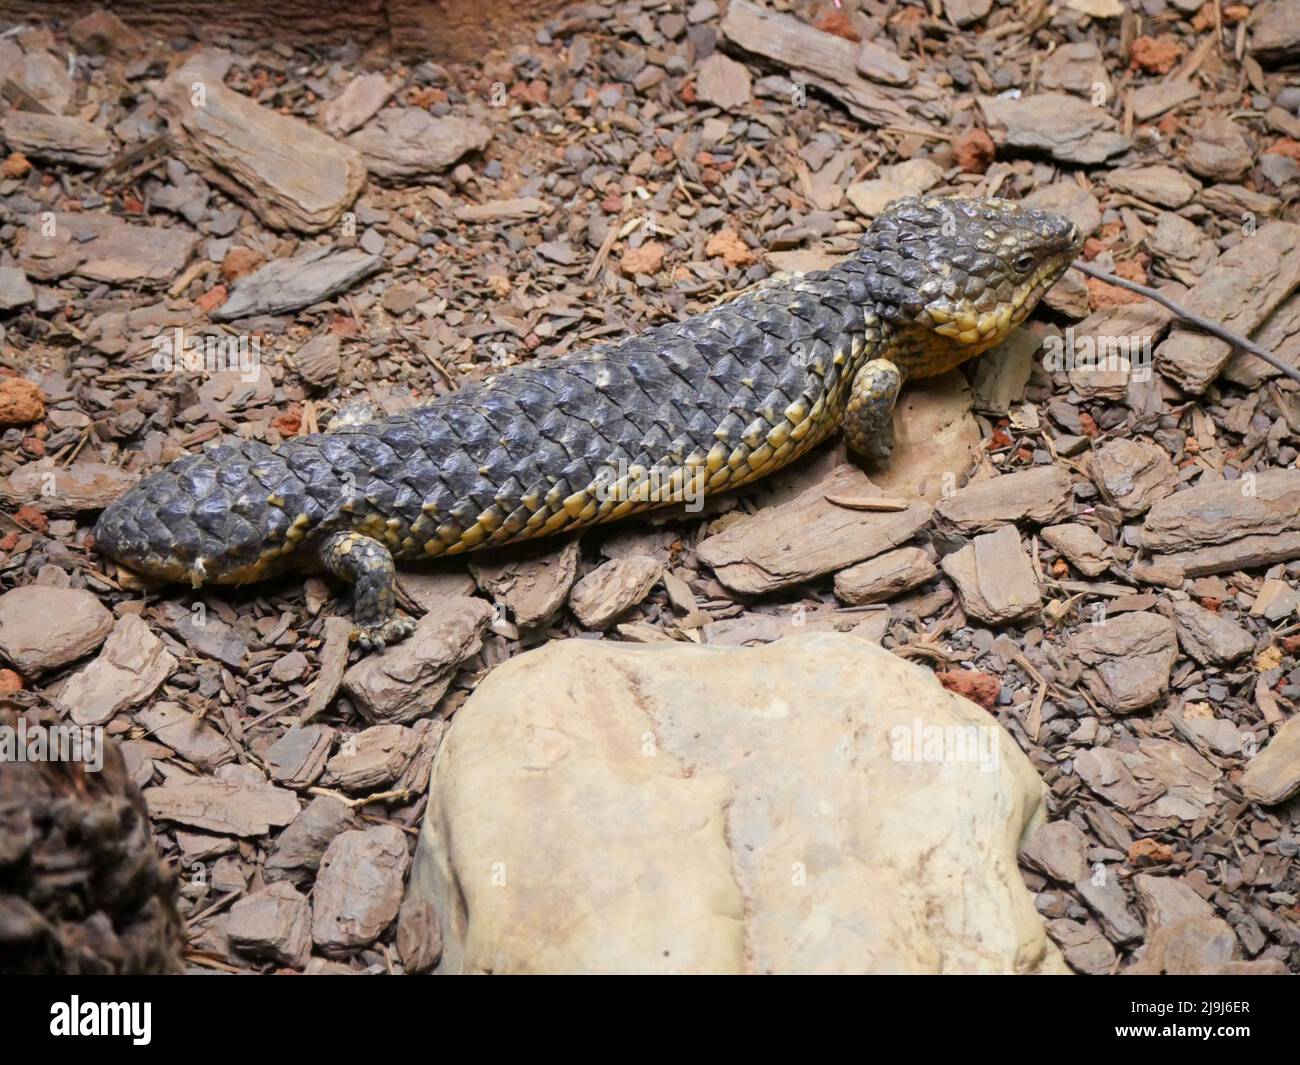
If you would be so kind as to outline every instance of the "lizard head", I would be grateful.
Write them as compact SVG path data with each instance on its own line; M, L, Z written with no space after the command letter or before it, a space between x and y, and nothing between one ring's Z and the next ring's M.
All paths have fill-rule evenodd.
M880 315L918 338L920 358L933 359L945 369L1000 342L1028 316L1045 292L1058 280L1082 248L1082 234L1069 219L1004 200L926 197L897 200L874 222L862 240L859 254L872 270L871 293Z

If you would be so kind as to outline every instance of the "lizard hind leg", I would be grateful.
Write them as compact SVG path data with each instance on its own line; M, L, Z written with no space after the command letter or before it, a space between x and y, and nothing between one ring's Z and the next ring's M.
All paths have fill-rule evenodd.
M387 547L377 540L354 531L340 531L324 537L317 550L319 560L326 570L354 585L354 603L353 614L356 627L351 635L364 649L381 649L388 644L402 640L415 629L412 620L395 613L395 576L393 559Z
M894 444L893 413L904 376L898 366L886 359L873 359L862 365L852 381L843 423L846 439L850 449L874 465L884 464L889 458Z

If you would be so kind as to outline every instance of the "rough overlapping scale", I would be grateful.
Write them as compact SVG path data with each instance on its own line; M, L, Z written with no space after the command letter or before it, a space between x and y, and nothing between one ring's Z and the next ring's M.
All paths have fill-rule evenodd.
M621 461L633 467L708 461L715 472L719 446L738 479L753 475L745 458L782 425L786 433L844 378L847 351L863 352L863 331L881 303L910 299L915 285L934 284L909 259L888 270L867 270L853 261L785 287L765 287L689 320L658 325L619 343L510 370L389 419L287 442L278 449L242 443L183 460L134 491L152 501L150 518L114 519L105 533L121 542L149 540L148 552L198 557L224 541L230 558L246 559L276 542L306 547L327 531L344 526L393 539L406 554L453 549L559 528L592 514L586 493L600 472ZM481 517L486 524L461 544Z

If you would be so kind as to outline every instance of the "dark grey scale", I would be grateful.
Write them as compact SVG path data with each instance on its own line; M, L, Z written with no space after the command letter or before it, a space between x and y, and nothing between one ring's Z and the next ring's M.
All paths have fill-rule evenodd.
M526 447L526 438L531 435L530 425L539 421L546 413L554 408L555 401L553 391L543 383L537 380L535 374L527 373L502 381L500 388L493 391L490 402L485 403L485 412L499 431ZM492 405L499 402L499 407Z
M567 452L558 444L548 439L544 439L540 442L537 454L538 460L534 468L535 476L530 477L524 474L521 478L527 489L525 495L535 492L540 498L545 496L555 482L555 471L559 470L569 459Z
M431 508L428 520L434 528L446 521L457 500L445 480L440 478L425 495L424 503Z
M560 477L568 482L575 490L587 486L592 480L596 473L592 460L584 455L586 442L589 435L585 424L574 421L568 428L570 460L559 470Z
M423 441L419 424L409 417L402 417L384 424L382 430L382 438L400 460L404 464L422 450Z
M159 526L149 534L149 554L165 558L171 552L185 562L191 562L201 556L203 551L203 542L199 529L192 521L186 520L171 528Z
M729 396L734 395L741 385L742 380L751 369L732 354L727 354L708 369L708 377L724 393Z
M537 426L539 436L562 454L563 458L554 466L546 466L547 470L555 469L571 458L570 443L570 416L560 410L556 410L547 414ZM570 403L574 402L574 394L571 389L569 395Z
M679 369L688 363L687 355L682 353L669 362L665 362L664 369L669 378L661 393L657 393L656 400L663 399L676 405L679 414L687 418L695 409L723 407L730 398L733 391L730 385L716 379L710 375L709 370L713 363L705 359L696 370L686 372ZM720 344L715 336L702 343L701 347L707 347L712 358L722 358L721 354L729 345ZM679 339L672 345L684 344Z
M405 460L398 479L417 493L427 493L440 476L443 458L435 444L432 444L425 431L430 426L426 423L420 427L416 445Z
M676 449L676 441L681 422L676 420L670 412L661 412L654 415L650 429L642 435L639 445L642 450L656 456L656 461L666 457L671 457Z
M620 352L616 358L627 358L627 370L637 387L648 397L657 397L670 395L674 386L675 376L658 358L632 358ZM680 338L670 335L663 338L664 347L680 343Z
M225 552L237 558L252 561L260 555L265 542L265 537L260 524L239 516L233 516L225 529Z
M497 486L511 479L516 468L515 460L508 450L502 447L497 447L486 457L481 469L481 475L488 486L492 486L494 494Z
M454 508L453 512L466 528L474 525L481 514L494 506L494 497L496 485L481 475L476 481L470 492L467 500L468 504L463 513L458 513Z
M394 474L401 464L400 458L388 444L375 425L361 425L346 432L353 454L361 460L368 473L374 471L383 476L391 470Z
M522 449L516 450L512 445L520 442L519 433L510 434L509 430L531 417L529 410L541 411L546 408L541 403L541 391L535 387L519 382L521 395L514 395L509 388L496 388L485 390L477 400L478 409L496 435L497 443L503 446L512 448L511 454L517 461L523 454Z
M214 490L194 501L190 511L192 519L202 532L218 537L223 536L229 519L230 500L227 494L220 490Z
M441 471L441 477L449 494L459 502L465 501L476 491L478 483L481 479L477 465L467 454L452 452L446 455Z
M212 490L216 483L216 474L217 468L207 461L201 461L181 471L177 479L177 483L181 492L189 496L198 497L206 496Z
M505 434L506 442L505 446L515 461L513 473L525 490L543 479L547 470L553 468L550 463L559 461L562 451L556 445L532 432L527 432L512 429Z
M477 465L482 463L491 449L498 444L499 434L492 425L477 409L466 406L450 406L442 415L452 438L463 440L460 446Z
M733 409L716 422L716 430L712 435L722 442L733 447L739 442L741 433L744 429L747 421L742 411Z
M306 469L304 476L294 462L295 472L300 472L310 494L319 500L323 491L328 499L330 494L337 494L340 482L347 476L356 479L367 470L367 464L357 449L351 432L341 432L321 435L313 448L303 447L301 451Z
M383 476L371 476L360 487L368 505L374 510L386 516L393 516L398 492L396 485Z

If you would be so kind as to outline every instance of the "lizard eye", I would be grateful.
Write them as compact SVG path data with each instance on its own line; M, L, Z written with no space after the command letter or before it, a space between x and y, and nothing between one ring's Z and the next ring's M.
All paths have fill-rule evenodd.
M1019 274L1026 274L1030 272L1034 265L1035 259L1033 255L1029 253L1024 253L1017 257L1013 263L1013 269Z

